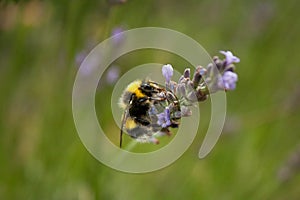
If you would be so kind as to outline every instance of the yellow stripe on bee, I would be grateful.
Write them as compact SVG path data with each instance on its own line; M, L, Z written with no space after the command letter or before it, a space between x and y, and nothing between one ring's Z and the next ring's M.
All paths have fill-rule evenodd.
M138 126L137 125L136 122L132 119L128 118L126 121L125 126L125 128L129 130L134 128Z
M127 92L128 91L135 94L136 96L136 97L140 98L145 96L145 94L143 94L139 88L142 82L138 80L136 81L135 81L129 84L127 88Z

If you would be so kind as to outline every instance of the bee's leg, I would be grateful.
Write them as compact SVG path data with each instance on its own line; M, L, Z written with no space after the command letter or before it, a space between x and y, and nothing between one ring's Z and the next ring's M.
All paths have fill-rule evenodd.
M164 101L167 99L163 97L149 97L149 100L156 101Z
M137 141L141 143L148 143L159 144L159 140L152 135L146 135L148 134L144 135L143 135L136 138Z
M151 129L152 127L153 132L156 132L161 130L161 126L156 123L152 123L154 124L151 124Z
M172 134L170 130L167 128L162 128L160 131L164 133L169 136Z
M137 142L144 143L152 143L157 144L159 143L158 139L156 139L153 135L151 131L152 130L147 127L143 126L137 126L136 128L128 130L127 131L131 138L135 139Z
M171 119L171 123L170 127L174 128L178 128L180 123L176 121L172 120Z

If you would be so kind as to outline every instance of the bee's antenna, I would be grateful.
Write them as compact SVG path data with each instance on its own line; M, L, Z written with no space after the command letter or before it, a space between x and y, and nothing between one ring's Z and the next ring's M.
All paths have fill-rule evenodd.
M127 108L126 111L125 110L122 118L121 128L120 133L120 142L119 145L121 149L122 147L122 141L123 129L125 121L125 118L127 114Z
M123 128L121 128L120 135L120 145L119 143L120 147L121 149L122 147L122 138L123 132Z

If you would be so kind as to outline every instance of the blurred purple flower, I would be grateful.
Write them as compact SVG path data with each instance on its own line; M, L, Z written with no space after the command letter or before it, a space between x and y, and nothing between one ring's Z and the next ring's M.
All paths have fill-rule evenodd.
M227 66L233 63L239 63L240 61L241 60L237 57L233 55L231 51L220 51L221 54L225 55L225 59L226 63L225 65Z
M75 63L77 67L80 67L85 58L86 58L95 45L95 41L87 41L85 45L84 45L85 47L76 53L75 58Z
M112 40L113 39L114 44L118 45L122 43L124 40L124 35L121 33L125 30L124 29L120 27L117 27L113 29L111 35L113 36Z
M79 67L87 55L88 53L86 51L82 51L78 53L77 53L75 57L75 61L77 66Z
M167 83L169 83L171 79L171 78L173 75L173 69L172 65L168 64L167 64L163 66L162 69L162 73L165 78Z
M120 75L120 70L118 66L113 66L109 68L106 75L106 80L108 84L112 84L116 82Z
M163 110L165 111L157 115L158 119L157 124L159 125L163 128L165 128L171 125L170 116L170 111L168 107L165 108L167 109Z
M226 71L223 75L223 76L218 79L218 87L226 90L234 90L236 87L236 83L238 79L238 77L236 73L230 71Z

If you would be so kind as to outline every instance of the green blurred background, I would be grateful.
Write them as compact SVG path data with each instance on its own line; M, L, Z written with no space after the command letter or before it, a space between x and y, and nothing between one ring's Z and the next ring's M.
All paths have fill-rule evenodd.
M296 58L300 51L300 23L299 12L300 4L298 0L282 1L196 0L178 1L130 0L122 4L114 4L101 0L79 1L56 0L50 1L17 1L1 0L0 5L0 140L0 199L181 199L300 199L300 133L300 102L300 69L299 62ZM146 26L156 26L174 29L194 38L213 56L220 50L232 50L242 61L236 66L239 79L236 91L228 93L228 108L227 119L223 134L211 154L203 160L199 160L197 155L208 121L199 127L199 135L185 154L169 167L152 173L136 175L119 172L106 167L91 156L80 141L73 122L71 106L73 82L79 65L76 61L80 53L87 52L99 42L110 36L113 29L117 27L128 29ZM135 65L149 62L172 63L179 71L186 67L184 61L170 55L165 57L162 52L142 51L127 55L115 62L122 74ZM110 108L100 107L104 100L109 103L113 85L106 84L98 92L109 97L102 101L98 94L96 107L101 110L105 126L113 135L112 140L117 143L118 130L112 120ZM203 113L209 113L209 103L200 104Z

